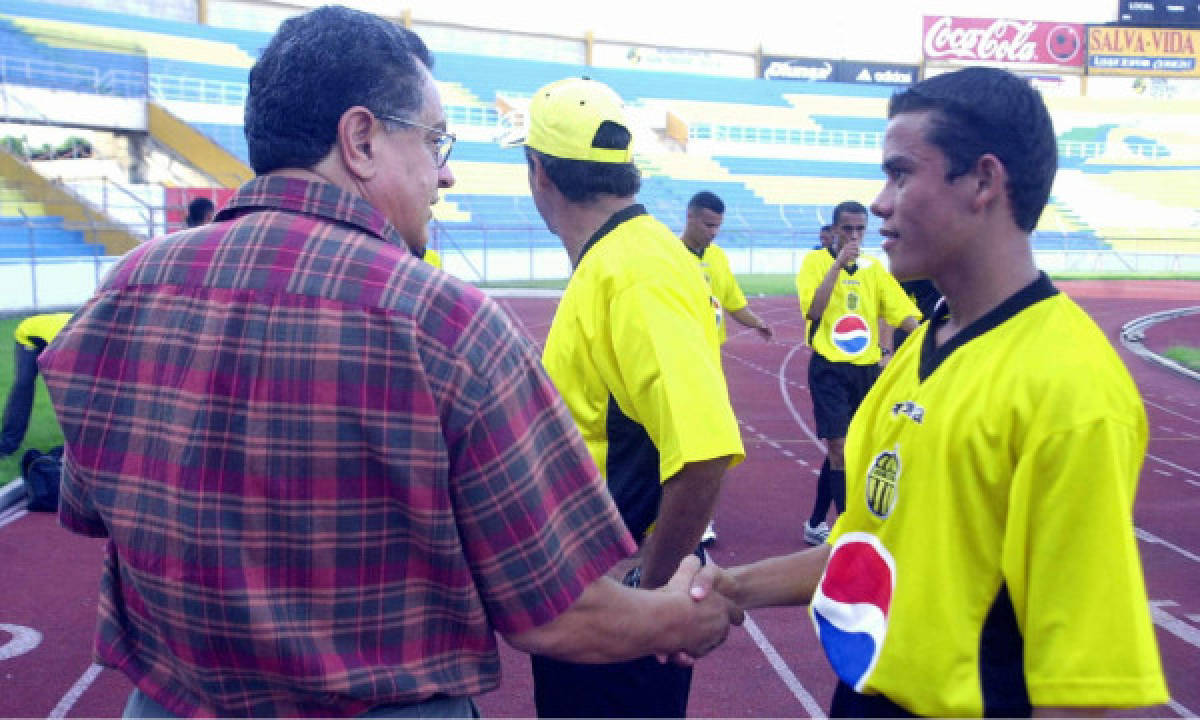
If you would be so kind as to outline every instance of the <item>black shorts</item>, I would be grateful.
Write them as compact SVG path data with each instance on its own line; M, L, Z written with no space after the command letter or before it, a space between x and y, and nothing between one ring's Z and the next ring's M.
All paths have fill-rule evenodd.
M811 357L808 370L808 383L813 405L817 436L823 439L844 438L853 415L881 372L879 365L857 365L849 363L835 363L814 352Z

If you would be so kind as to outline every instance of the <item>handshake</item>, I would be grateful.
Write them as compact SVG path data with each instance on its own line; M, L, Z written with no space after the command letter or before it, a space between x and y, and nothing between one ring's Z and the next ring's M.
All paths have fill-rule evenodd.
M702 567L697 556L690 554L684 557L675 573L665 586L652 592L670 604L665 608L668 615L661 639L671 650L659 648L654 651L661 663L669 661L689 667L695 660L713 650L725 640L731 625L740 626L744 620L744 611L725 593L732 594L733 584L731 576L723 569L711 563Z

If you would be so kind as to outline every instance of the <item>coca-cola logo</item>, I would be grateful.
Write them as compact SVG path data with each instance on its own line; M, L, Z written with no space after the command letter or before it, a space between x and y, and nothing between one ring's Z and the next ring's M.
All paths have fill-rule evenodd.
M930 58L948 58L1004 62L1034 62L1038 55L1036 43L1030 40L1038 24L1032 21L996 20L984 27L955 27L954 18L942 17L935 21L926 33L924 41L925 55Z

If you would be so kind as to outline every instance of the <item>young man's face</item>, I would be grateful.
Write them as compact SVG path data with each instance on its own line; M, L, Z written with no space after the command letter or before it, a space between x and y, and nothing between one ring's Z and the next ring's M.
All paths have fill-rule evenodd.
M687 211L684 235L685 242L694 250L701 251L708 247L716 237L723 222L723 215L702 207L694 207Z
M974 233L970 224L970 172L947 183L948 163L943 152L926 140L930 116L929 112L900 113L889 121L883 140L883 166L886 184L871 205L871 211L882 219L883 250L888 254L891 272L901 281L937 277L965 259L964 254Z
M844 246L851 242L857 242L861 246L866 231L867 217L866 213L846 212L840 212L833 226L834 240L833 248L835 253L839 253Z

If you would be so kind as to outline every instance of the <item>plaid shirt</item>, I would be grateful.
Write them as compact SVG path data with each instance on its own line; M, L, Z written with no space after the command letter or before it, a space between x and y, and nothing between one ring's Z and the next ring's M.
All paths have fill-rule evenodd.
M589 583L634 549L580 437L531 345L486 296L413 258L389 222L365 202L330 185L268 175L246 184L214 223L145 244L124 258L40 361L68 443L59 520L71 531L108 538L95 653L173 713L235 716L352 715L379 704L417 702L437 694L474 696L499 684L499 663L493 629L512 634L545 623L569 607Z

